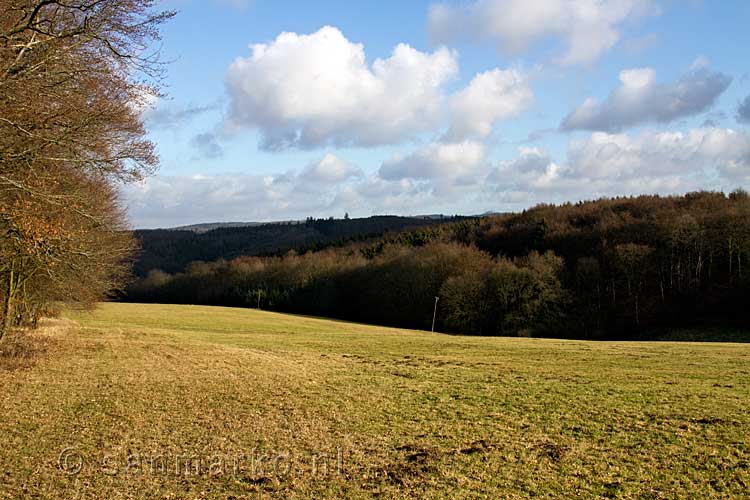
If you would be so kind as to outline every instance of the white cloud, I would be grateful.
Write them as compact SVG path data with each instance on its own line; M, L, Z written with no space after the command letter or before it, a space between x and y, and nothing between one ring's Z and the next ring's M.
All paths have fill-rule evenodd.
M364 215L388 213L401 215L443 210L460 202L462 196L477 191L477 182L486 176L488 170L483 144L468 141L454 144L433 144L408 156L384 162L378 173L366 175L356 166L332 154L327 154L320 160L309 164L299 171L267 176L242 174L228 175L158 176L124 187L124 196L135 227L170 227L199 222L224 221L261 221L295 219L343 214Z
M501 163L488 177L488 183L494 191L526 192L531 196L548 196L547 201L566 199L578 199L627 194L684 192L689 190L715 188L717 182L729 187L747 184L750 180L750 135L729 129L711 128L697 128L684 133L674 132L645 132L637 136L596 132L585 139L570 141L565 162L561 164L555 163L546 152L535 148L520 148L518 158Z
M386 180L376 175L369 177L362 182L350 188L349 193L352 199L357 200L357 204L365 209L369 213L386 213L402 215L421 213L435 205L435 200L428 184L410 179Z
M129 213L135 227L166 227L201 222L238 220L251 221L272 212L281 212L284 208L283 196L268 178L248 175L230 175L210 176L196 175L194 176L158 176L149 178L142 182L125 186L123 194L129 209Z
M149 178L140 183L127 185L123 189L123 197L127 204L133 226L137 228L172 227L202 222L302 220L308 216L321 217L335 216L340 218L347 212L354 216L366 216L374 214L399 214L419 213L431 207L440 207L442 201L435 198L428 186L407 179L388 181L375 176L350 178L337 183L319 184L312 188L304 175L293 172L274 176L264 176L241 174L177 176L158 176Z
M417 179L441 182L450 182L465 183L470 182L480 173L485 166L485 148L482 143L471 141L465 141L454 143L434 143L405 156L396 156L384 162L379 169L379 176L386 180Z
M567 47L559 62L564 65L590 64L619 42L621 26L628 21L647 15L659 13L652 0L478 0L467 5L454 7L444 4L432 5L429 12L429 28L432 38L436 41L446 43L462 37L483 39L497 41L506 52L518 53L539 42L549 39L562 39Z
M520 71L514 69L504 70L497 69L476 75L468 86L451 97L451 127L446 136L452 140L461 140L472 137L484 138L489 135L495 122L515 117L531 105L534 98L533 92L526 78Z
M331 203L338 191L334 186L326 190L304 190L304 180L295 176L264 176L241 174L227 175L164 176L150 177L143 182L126 186L123 193L134 226L139 228L146 227L171 227L200 222L233 221L264 221L294 219L302 219L307 216L342 215L347 208L337 208Z
M373 213L390 205L395 206L407 199L406 193L415 189L412 182L388 182L373 176L366 178L358 167L332 154L327 154L321 160L312 162L300 170L271 175L233 174L174 176L156 176L139 183L123 186L123 196L135 227L171 227L200 222L231 221L265 221L303 219L308 216L325 217L332 215L341 216L346 212L369 210Z
M688 73L675 83L667 85L656 83L656 72L651 68L642 68L623 70L619 76L621 85L611 93L607 99L601 103L591 97L566 117L559 126L563 130L599 130L612 132L628 127L650 122L665 123L707 111L730 85L732 78L719 72L711 72L704 63L693 65Z
M302 171L301 177L306 180L315 183L333 183L342 182L348 179L356 177L361 177L363 174L360 169L348 162L330 153L324 156L321 160L310 164Z
M553 162L548 153L541 149L537 148L519 147L519 157L513 160L501 162L498 168L491 171L487 179L488 183L499 188L514 188L520 186L529 189L549 189L560 173L560 166Z
M377 174L363 175L358 168L331 154L299 171L270 176L248 175L205 175L174 177L165 176L149 178L144 183L126 186L124 194L136 227L167 227L199 222L236 220L255 221L302 219L308 216L343 216L344 212L357 216L379 213L412 214L435 212L468 214L489 210L521 209L539 202L559 202L608 196L654 193L668 194L704 189L750 187L750 133L722 128L698 128L683 132L648 131L637 135L597 133L569 142L566 157L557 161L541 148L522 147L515 159L501 162L494 168L488 167L484 147L479 143L468 141L452 144L431 144L408 155L385 161Z
M737 179L750 175L750 135L729 129L711 128L698 128L685 133L661 132L647 132L635 137L622 134L593 133L587 141L573 141L569 149L568 158L577 176L607 179L611 181L641 177L647 174L652 177L695 173L705 169L713 169L721 175Z
M405 44L399 44L388 59L377 59L368 67L362 45L349 42L338 29L329 26L309 35L282 33L272 43L251 45L251 56L235 60L229 68L226 83L230 99L229 126L258 128L263 136L262 148L278 150L290 147L313 148L327 145L342 146L368 146L398 143L432 128L441 119L444 107L442 86L456 75L458 70L456 54L443 47L432 53L423 53Z

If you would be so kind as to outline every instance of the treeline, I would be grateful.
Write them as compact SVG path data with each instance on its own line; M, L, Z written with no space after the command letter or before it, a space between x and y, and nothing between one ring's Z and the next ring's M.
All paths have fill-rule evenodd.
M537 335L588 338L633 338L650 328L701 324L748 325L748 260L750 256L750 198L743 190L729 195L707 192L693 193L680 197L641 196L553 206L538 206L523 213L456 222L394 234L380 240L302 254L292 252L279 257L247 257L190 264L184 272L171 274L155 269L129 289L126 300L242 306L333 317L378 324L429 329L437 296L437 330L474 335Z
M87 305L104 297L127 280L136 245L117 197L117 185L141 178L157 166L153 144L146 139L138 108L149 95L157 95L156 85L162 65L152 55L144 56L145 48L158 38L158 26L174 13L153 11L154 0L96 0L60 1L36 0L0 0L0 211L0 337L18 325L35 325L38 318L60 301Z
M273 256L293 249L298 252L319 251L329 247L340 247L351 243L377 239L388 233L399 232L413 228L425 227L460 218L454 217L439 219L414 217L374 216L367 218L350 219L318 218L309 217L306 221L271 223L253 226L231 227L222 227L202 232L186 230L139 230L134 233L141 243L141 252L133 270L137 276L145 276L150 269L160 269L168 273L182 272L192 261L212 261L220 259L231 259L242 256Z

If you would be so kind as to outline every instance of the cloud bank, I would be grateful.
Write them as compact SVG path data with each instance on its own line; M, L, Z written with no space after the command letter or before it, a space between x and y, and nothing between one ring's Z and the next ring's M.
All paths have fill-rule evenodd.
M143 183L127 187L124 194L137 227L174 226L198 221L302 219L307 216L342 216L345 211L357 216L381 213L415 214L450 209L467 213L464 207L482 206L489 210L507 210L523 208L539 202L556 202L610 196L662 192L678 193L701 189L733 188L750 184L750 133L723 128L696 128L683 133L647 131L636 135L595 132L584 138L569 141L565 158L558 161L541 148L521 147L516 157L490 165L484 146L480 142L434 143L407 154L384 161L377 172L366 174L358 167L331 153L295 172L269 176L239 175L160 176L148 179Z
M627 194L662 192L680 192L715 187L718 183L731 188L750 181L750 135L729 129L711 128L696 128L685 133L667 132L645 132L636 136L597 132L584 139L570 141L564 163L555 163L543 149L521 148L517 159L502 162L490 175L497 191L524 192L532 196L550 196L562 199L576 199Z

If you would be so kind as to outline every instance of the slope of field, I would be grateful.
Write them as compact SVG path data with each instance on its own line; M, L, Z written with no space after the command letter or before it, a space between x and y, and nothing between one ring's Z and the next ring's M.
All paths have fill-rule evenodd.
M750 344L602 343L524 339L455 337L246 310L188 306L104 304L92 313L69 313L33 335L50 347L32 365L12 370L0 367L0 437L0 498L549 498L722 498L747 496L750 486Z

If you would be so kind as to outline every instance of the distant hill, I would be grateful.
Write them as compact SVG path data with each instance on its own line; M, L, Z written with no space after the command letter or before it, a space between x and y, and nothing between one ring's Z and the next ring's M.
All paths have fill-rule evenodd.
M170 228L166 228L167 230L180 231L191 231L197 233L204 233L215 229L237 227L255 227L265 224L261 222L214 222L212 223L203 223L181 226Z
M422 216L418 217L374 216L369 218L349 219L308 219L304 221L269 223L209 223L170 229L136 230L135 235L141 242L142 249L134 268L136 275L145 276L151 269L159 269L170 273L181 272L191 261L214 261L218 259L230 259L244 255L266 255L284 253L290 250L304 251L321 249L328 246L377 238L387 233L428 226L457 219L459 217L440 217Z
M255 227L270 224L294 224L305 221L290 220L285 221L259 222L218 222L202 223L173 227L163 229L171 230L192 231L198 233L204 233L215 229L241 227ZM449 216L442 214L421 214L419 215L412 215L401 217L408 219L431 219L439 221L444 221L453 219L460 216ZM498 212L485 212L480 216L489 215L498 215ZM478 216L468 216L471 217L480 217ZM383 217L381 216L373 216L376 217Z

